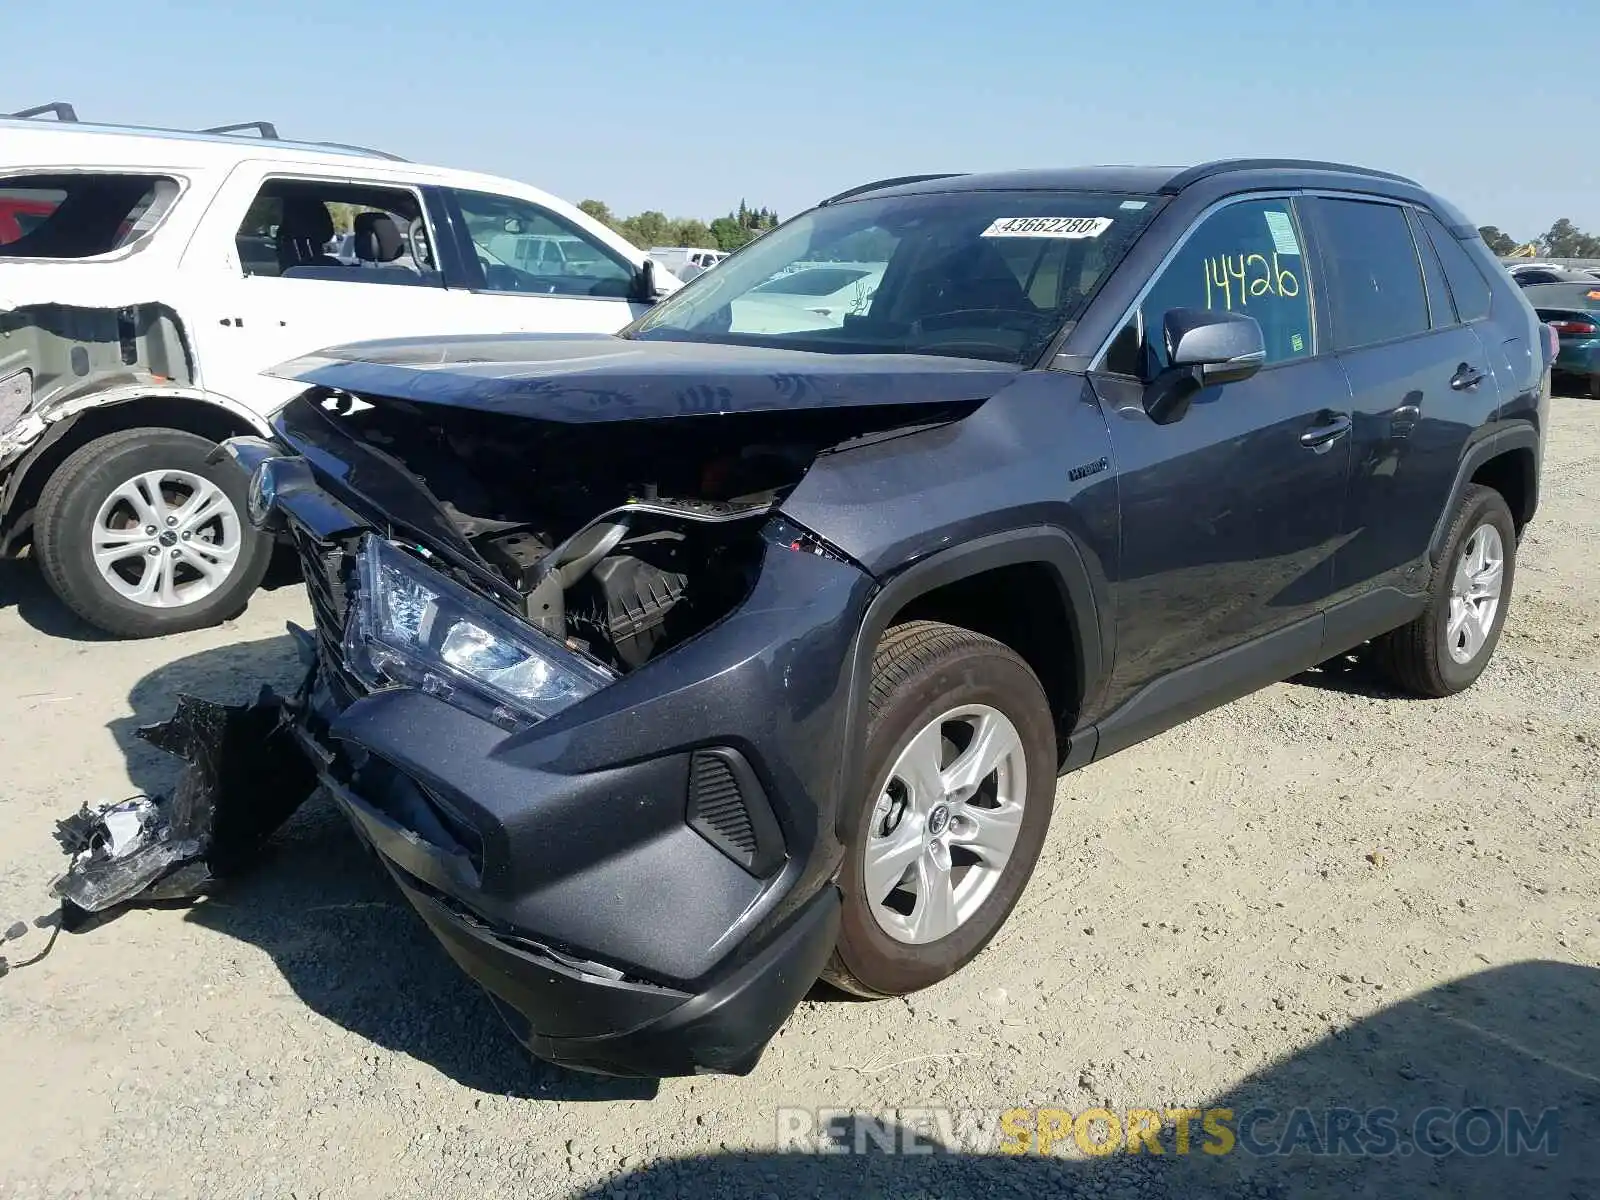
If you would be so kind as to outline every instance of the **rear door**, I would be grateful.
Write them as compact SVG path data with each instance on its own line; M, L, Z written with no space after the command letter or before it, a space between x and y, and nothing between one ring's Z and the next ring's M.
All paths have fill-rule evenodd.
M447 290L433 262L421 188L401 182L319 178L246 163L232 176L206 216L206 225L218 227L192 243L184 259L184 277L206 284L194 301L192 326L203 386L268 414L301 389L291 382L268 378L261 373L287 360L331 345L411 334L465 332L467 328L454 319L460 296ZM341 263L334 253L340 235L349 232L358 214L367 212L386 214L405 239L405 252L393 261Z
M1320 250L1331 337L1353 397L1350 489L1343 508L1341 544L1334 560L1334 600L1384 588L1415 594L1427 587L1429 541L1451 489L1467 438L1499 402L1494 362L1476 328L1488 315L1488 302L1465 296L1458 312L1438 256L1418 214L1402 204L1370 198L1320 196L1306 202Z

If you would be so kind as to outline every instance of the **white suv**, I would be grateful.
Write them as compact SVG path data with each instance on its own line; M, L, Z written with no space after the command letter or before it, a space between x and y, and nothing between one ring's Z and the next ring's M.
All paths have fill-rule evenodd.
M117 635L149 636L211 625L240 611L266 571L272 547L244 518L245 499L227 465L209 461L216 443L232 435L269 432L267 420L298 388L262 373L276 364L329 345L426 333L615 332L679 282L626 241L562 200L509 180L412 163L362 148L282 141L266 123L187 133L79 124L69 105L53 105L0 118L0 557L29 545L56 594L88 622ZM354 257L331 249L345 232Z

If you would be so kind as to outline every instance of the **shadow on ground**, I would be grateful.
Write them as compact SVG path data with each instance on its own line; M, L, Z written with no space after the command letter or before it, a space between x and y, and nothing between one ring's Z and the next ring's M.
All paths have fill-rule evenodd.
M543 1099L582 1100L649 1098L657 1090L654 1082L618 1081L566 1072L535 1061L514 1041L487 1000L446 955L330 801L313 796L278 834L263 861L213 899L191 907L187 919L267 951L298 997L316 1012L378 1045L410 1055L475 1091ZM152 795L171 792L180 763L134 736L137 728L170 718L180 692L229 703L253 699L264 682L290 692L302 674L291 637L283 636L216 649L166 664L140 681L129 696L133 715L110 725L138 788Z
M81 620L54 595L32 558L14 560L0 560L0 609L15 608L22 620L38 632L50 637L82 642L114 641L114 637ZM274 556L261 590L272 591L285 586L298 586L302 580L293 554L280 550Z
M873 1113L844 1116L818 1131L805 1114L774 1118L774 1137L783 1152L663 1160L584 1194L597 1199L625 1186L630 1195L695 1197L770 1196L913 1198L1078 1196L1197 1200L1250 1197L1343 1200L1350 1197L1574 1200L1600 1195L1600 970L1553 962L1528 962L1477 974L1394 1005L1244 1079L1238 1086L1200 1106L1233 1135L1229 1153L1205 1154L1228 1139L1208 1136L1197 1119L1188 1154L1179 1154L1170 1122L1161 1135L1162 1155L1122 1148L1104 1156L1067 1158L997 1153L1000 1136L979 1148L962 1142L945 1148ZM1109 1126L1098 1120L1089 1136L1104 1144ZM1162 1108L1164 1098L1151 1096L1150 1109ZM1520 1122L1516 1147L1508 1130ZM906 1109L927 1103L907 1096ZM903 1153L915 1141L925 1153ZM825 1143L836 1153L815 1153Z
M1415 700L1417 697L1396 687L1372 662L1369 649L1363 646L1292 677L1288 682L1304 686L1375 699L1392 700Z
M55 597L33 560L25 558L18 560L0 560L0 610L14 607L23 621L37 631L51 637L83 642L109 641L112 637L83 622Z

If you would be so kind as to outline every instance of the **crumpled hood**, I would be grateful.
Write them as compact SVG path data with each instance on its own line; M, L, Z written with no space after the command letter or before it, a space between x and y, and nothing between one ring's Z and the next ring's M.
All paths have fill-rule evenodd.
M1012 365L938 356L821 354L801 351L681 342L628 340L608 335L474 335L420 339L391 339L331 348L281 364L268 374L367 398L376 396L574 424L805 409L959 403L987 399L1021 372Z

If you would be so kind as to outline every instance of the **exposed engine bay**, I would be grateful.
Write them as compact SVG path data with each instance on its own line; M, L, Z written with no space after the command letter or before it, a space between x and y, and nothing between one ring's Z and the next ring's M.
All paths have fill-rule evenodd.
M579 426L384 398L356 405L343 397L325 402L343 431L399 465L425 487L469 545L522 599L522 617L617 671L632 670L718 621L748 593L762 552L758 531L819 456L955 420L974 406L904 406L745 413Z

